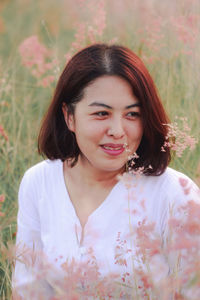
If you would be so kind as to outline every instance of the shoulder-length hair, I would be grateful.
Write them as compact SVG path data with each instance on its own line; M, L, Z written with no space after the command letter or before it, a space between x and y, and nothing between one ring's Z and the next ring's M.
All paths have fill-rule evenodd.
M170 152L168 148L164 153L161 149L165 141L167 134L167 126L163 124L169 123L169 120L158 95L155 85L147 69L139 57L129 49L123 46L117 45L95 44L81 50L73 56L64 69L58 81L52 101L46 114L43 120L38 139L38 149L39 153L44 155L51 160L58 159L64 160L69 159L72 161L72 166L76 164L80 151L76 141L75 135L69 130L65 122L62 110L62 103L66 104L69 112L73 114L76 104L84 97L84 89L97 78L104 75L112 75L119 76L126 80L131 85L133 93L140 102L144 131L142 139L137 151L139 158L135 160L133 167L133 171L141 167L146 175L159 175L163 173L170 161Z

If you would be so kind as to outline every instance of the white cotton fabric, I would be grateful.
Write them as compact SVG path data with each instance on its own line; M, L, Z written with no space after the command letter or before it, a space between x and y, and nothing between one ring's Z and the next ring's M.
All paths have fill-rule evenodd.
M122 274L128 269L131 273L132 265L132 256L135 250L134 240L131 237L138 223L145 219L150 222L155 222L157 232L162 238L165 232L167 221L169 217L169 208L174 205L181 205L190 200L194 200L193 195L197 194L197 187L186 175L169 168L160 176L131 175L131 179L129 178L128 183L121 180L114 186L110 193L104 201L89 217L84 229L84 234L81 242L82 229L69 195L65 184L63 170L63 162L60 160L46 160L37 164L26 171L20 185L19 194L18 228L17 235L17 245L21 251L23 244L27 247L38 251L40 258L43 257L43 263L48 260L54 270L62 273L61 264L74 258L78 262L82 262L87 261L91 247L98 264L100 273L104 276L110 272L117 272ZM17 260L13 280L13 286L23 285L36 279L38 269L41 273L41 264L34 274L24 263ZM123 245L124 256L127 260L128 266L119 266L116 262L115 256L119 242L118 237L123 241L127 241ZM187 179L187 187L190 187L190 193L186 195L180 183L180 178ZM133 251L131 255L127 248ZM54 272L50 273L53 277Z

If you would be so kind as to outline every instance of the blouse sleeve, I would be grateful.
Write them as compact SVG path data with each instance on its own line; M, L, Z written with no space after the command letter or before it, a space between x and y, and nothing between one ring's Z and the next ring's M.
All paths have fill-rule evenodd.
M22 288L22 287L35 281L35 271L37 267L37 253L42 250L42 244L40 236L40 222L38 210L38 195L37 190L39 190L36 182L32 173L29 169L24 175L21 182L19 189L18 198L18 207L17 226L16 249L16 260L14 272L13 271L12 285L14 289Z

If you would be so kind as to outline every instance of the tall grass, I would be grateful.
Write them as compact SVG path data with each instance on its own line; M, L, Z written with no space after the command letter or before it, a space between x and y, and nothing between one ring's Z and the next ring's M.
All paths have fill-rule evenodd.
M58 75L66 62L66 57L92 42L115 42L128 46L145 61L157 85L159 93L173 122L176 116L184 116L188 118L188 122L193 136L198 138L199 134L200 100L200 87L199 83L200 73L200 34L200 2L196 0L182 0L172 1L146 0L142 1L136 0L109 0L105 1L99 0L90 1L72 0L63 1L43 0L6 0L0 2L0 135L0 195L6 196L1 208L5 216L0 216L0 299L11 299L11 273L12 253L8 251L15 242L18 185L24 172L30 166L43 159L37 153L37 136L41 120L52 96ZM38 36L41 44L51 51L53 59L57 59L57 66L53 74L55 78L54 82L45 87L41 86L38 78L31 75L30 70L23 66L19 51L20 44L27 38L34 35ZM187 174L196 182L200 184L200 167L199 156L200 144L198 143L194 151L185 151L181 158L176 158L171 162L171 166Z

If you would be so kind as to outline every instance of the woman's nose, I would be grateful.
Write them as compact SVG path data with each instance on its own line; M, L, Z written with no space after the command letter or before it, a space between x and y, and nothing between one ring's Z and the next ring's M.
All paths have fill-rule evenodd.
M125 133L124 132L122 121L120 118L118 118L111 120L111 121L109 125L108 132L107 130L108 135L113 137L117 139L121 138L123 137Z

